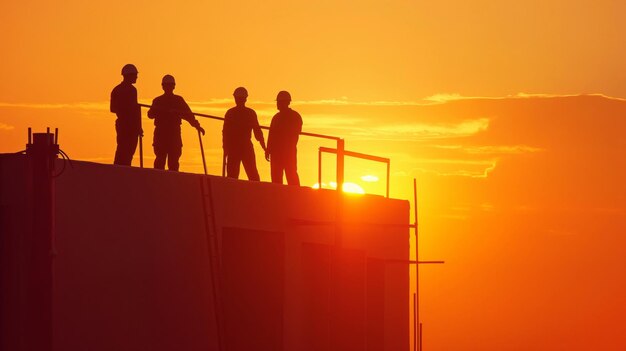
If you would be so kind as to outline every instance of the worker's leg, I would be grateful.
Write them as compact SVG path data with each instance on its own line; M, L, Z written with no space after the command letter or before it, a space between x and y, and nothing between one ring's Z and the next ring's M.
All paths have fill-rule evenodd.
M117 146L114 160L114 164L119 165L123 165L130 166L138 143L138 137L135 132L130 132L124 128L120 128L116 127L117 135Z
M172 146L168 152L168 170L173 171L178 171L179 169L179 160L182 154L182 147L180 146Z
M227 163L226 167L227 171L227 177L231 178L238 179L239 173L240 173L241 153L238 151L233 151L230 151L227 157Z
M161 169L161 170L165 169L165 165L167 157L167 151L163 146L159 144L155 144L153 148L154 148L154 152L156 157L154 163L154 168L157 169Z
M252 144L244 152L242 156L242 162L247 175L250 181L259 181L260 177L257 169L254 150Z
M283 177L284 163L282 159L272 154L271 157L270 167L271 169L271 181L274 183L282 184L283 182Z
M299 186L300 184L299 177L297 171L297 153L293 152L288 155L286 159L285 166L285 174L288 185L294 185Z

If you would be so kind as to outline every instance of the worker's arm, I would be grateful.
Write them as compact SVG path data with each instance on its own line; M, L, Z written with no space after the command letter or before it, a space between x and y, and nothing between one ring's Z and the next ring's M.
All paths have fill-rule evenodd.
M270 161L273 143L273 135L274 125L276 117L276 114L272 119L272 120L270 124L270 128L268 134L268 138L267 147L265 151L265 157L267 161Z
M260 144L264 152L267 148L265 142L263 133L260 127L256 113L256 112L253 111L253 128L252 128L255 138Z
M232 127L231 123L232 121L231 110L228 110L225 115L224 120L222 132L222 147L224 151L224 155L228 155L231 148L231 143Z
M159 109L158 104L156 101L156 99L154 99L147 113L148 118L152 119L156 118Z
M205 131L201 126L199 122L195 117L192 111L188 105L181 96L181 104L180 108L181 118L186 120L203 135L205 134Z
M114 88L111 93L110 102L110 112L115 113L119 112L118 111L118 99L116 91L116 89Z
M302 127L303 123L301 115L298 112L294 111L296 118L295 135L295 143L297 143L299 139L299 137L302 131Z

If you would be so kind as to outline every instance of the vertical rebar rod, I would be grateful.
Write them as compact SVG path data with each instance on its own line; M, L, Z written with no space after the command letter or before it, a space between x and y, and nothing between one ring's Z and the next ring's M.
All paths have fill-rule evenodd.
M416 263L415 268L415 297L415 317L418 323L420 323L419 312L419 240L418 217L418 213L417 190L416 181L415 177L413 181L414 199L414 220L415 242L415 259ZM421 343L421 336L418 341Z
M417 301L416 295L414 292L413 297L413 334L414 338L413 343L413 351L417 351L418 339L418 334L417 323L418 325L417 318L417 309L416 311Z
M419 351L422 351L422 340L423 342L422 333L422 323L419 323Z

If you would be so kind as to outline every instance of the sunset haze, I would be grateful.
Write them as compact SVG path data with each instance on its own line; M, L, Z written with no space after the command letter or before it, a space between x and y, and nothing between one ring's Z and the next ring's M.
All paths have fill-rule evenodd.
M391 197L413 201L413 178L417 179L421 260L445 260L445 264L420 266L420 316L425 350L626 350L626 107L626 47L624 43L626 2L612 1L298 1L172 2L156 1L112 2L70 0L56 3L43 1L3 2L0 6L0 37L3 43L0 94L0 154L24 150L29 126L41 133L46 127L59 128L59 146L73 159L112 164L115 150L115 115L109 112L110 92L121 80L121 66L133 62L140 71L136 85L140 103L148 104L162 92L161 79L167 73L176 77L176 94L183 96L193 111L222 117L234 105L233 90L242 85L249 91L248 106L257 112L260 124L268 126L276 111L276 93L287 89L293 97L291 107L303 116L303 131L345 137L346 149L391 159ZM346 180L370 193L385 196L385 165L346 158ZM335 147L334 142L301 136L298 146L298 169L303 187L316 185L318 147ZM197 118L207 132L203 139L209 174L220 175L222 170L221 121ZM183 120L181 172L203 173L202 160L196 131ZM142 109L145 166L152 167L154 124ZM256 160L262 182L270 180L270 168L259 145L255 143ZM335 155L324 155L322 181L335 182ZM140 165L137 153L133 165Z

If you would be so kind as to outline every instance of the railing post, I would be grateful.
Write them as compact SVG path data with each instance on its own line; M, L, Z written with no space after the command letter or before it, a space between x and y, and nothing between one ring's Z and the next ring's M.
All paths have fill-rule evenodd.
M390 196L390 159L387 163L386 188L386 197L389 198Z
M344 158L345 144L344 139L337 139L337 159L336 172L337 190L342 192L344 181Z
M322 152L321 148L318 148L318 188L321 189L322 189Z

